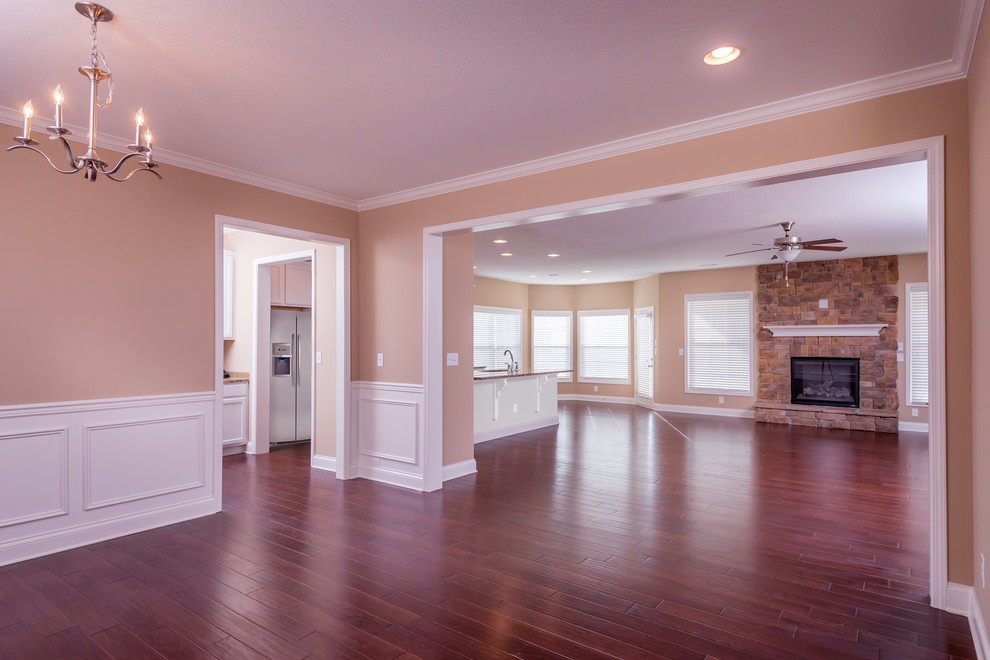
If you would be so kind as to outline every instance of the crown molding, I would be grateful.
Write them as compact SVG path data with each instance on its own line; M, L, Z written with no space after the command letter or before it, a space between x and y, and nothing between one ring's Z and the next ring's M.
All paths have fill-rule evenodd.
M162 163L273 191L354 211L358 211L358 201L350 198L288 182L218 163L168 150L156 146L154 150L155 160ZM100 134L96 148L111 150L126 154L129 141L112 135ZM0 122L17 127L22 125L23 117L20 111L0 105ZM87 135L88 127L79 125L66 123L66 127L72 131L72 135L66 139L73 142L84 143L83 136Z

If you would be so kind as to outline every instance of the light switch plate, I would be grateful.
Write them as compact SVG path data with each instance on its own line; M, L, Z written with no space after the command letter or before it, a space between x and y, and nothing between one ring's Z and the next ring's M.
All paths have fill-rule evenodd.
M678 354L682 356L684 355L684 350L683 348L679 348L678 350Z
M900 352L899 351L896 355L896 361L899 362L904 362L905 358L904 353Z
M384 354L382 353L378 353L377 356L377 366L382 367L384 363Z
M316 363L321 365L322 361L322 352L317 350L316 355Z
M459 357L459 353L447 353L446 362L447 366L458 366Z

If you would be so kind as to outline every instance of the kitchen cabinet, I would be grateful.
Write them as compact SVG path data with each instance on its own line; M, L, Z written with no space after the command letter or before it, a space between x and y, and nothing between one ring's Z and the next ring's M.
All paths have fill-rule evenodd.
M223 340L235 340L234 328L235 276L235 251L224 250L223 255Z
M248 381L243 381L232 383L224 383L223 388L222 423L222 443L225 455L242 451L242 447L247 444L249 432L248 407Z
M312 307L312 262L295 262L271 266L271 304L298 307Z

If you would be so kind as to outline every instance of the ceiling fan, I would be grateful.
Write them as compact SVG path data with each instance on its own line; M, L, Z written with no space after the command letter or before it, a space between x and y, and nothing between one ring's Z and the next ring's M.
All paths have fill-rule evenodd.
M840 239L832 238L803 241L799 236L791 236L790 231L794 228L795 222L780 222L779 224L784 231L784 236L774 239L773 245L759 244L753 243L761 248L729 254L725 256L733 256L762 251L775 251L771 260L781 259L785 265L785 282L788 278L788 264L799 256L802 250L833 251L841 251L846 250L848 246L836 246L831 244L844 242Z

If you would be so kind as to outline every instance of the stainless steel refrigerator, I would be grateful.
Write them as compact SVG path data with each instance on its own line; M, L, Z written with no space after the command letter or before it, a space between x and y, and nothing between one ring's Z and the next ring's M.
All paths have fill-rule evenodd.
M269 430L270 444L311 440L312 346L312 313L308 311L297 311L271 309L271 339L272 343Z

